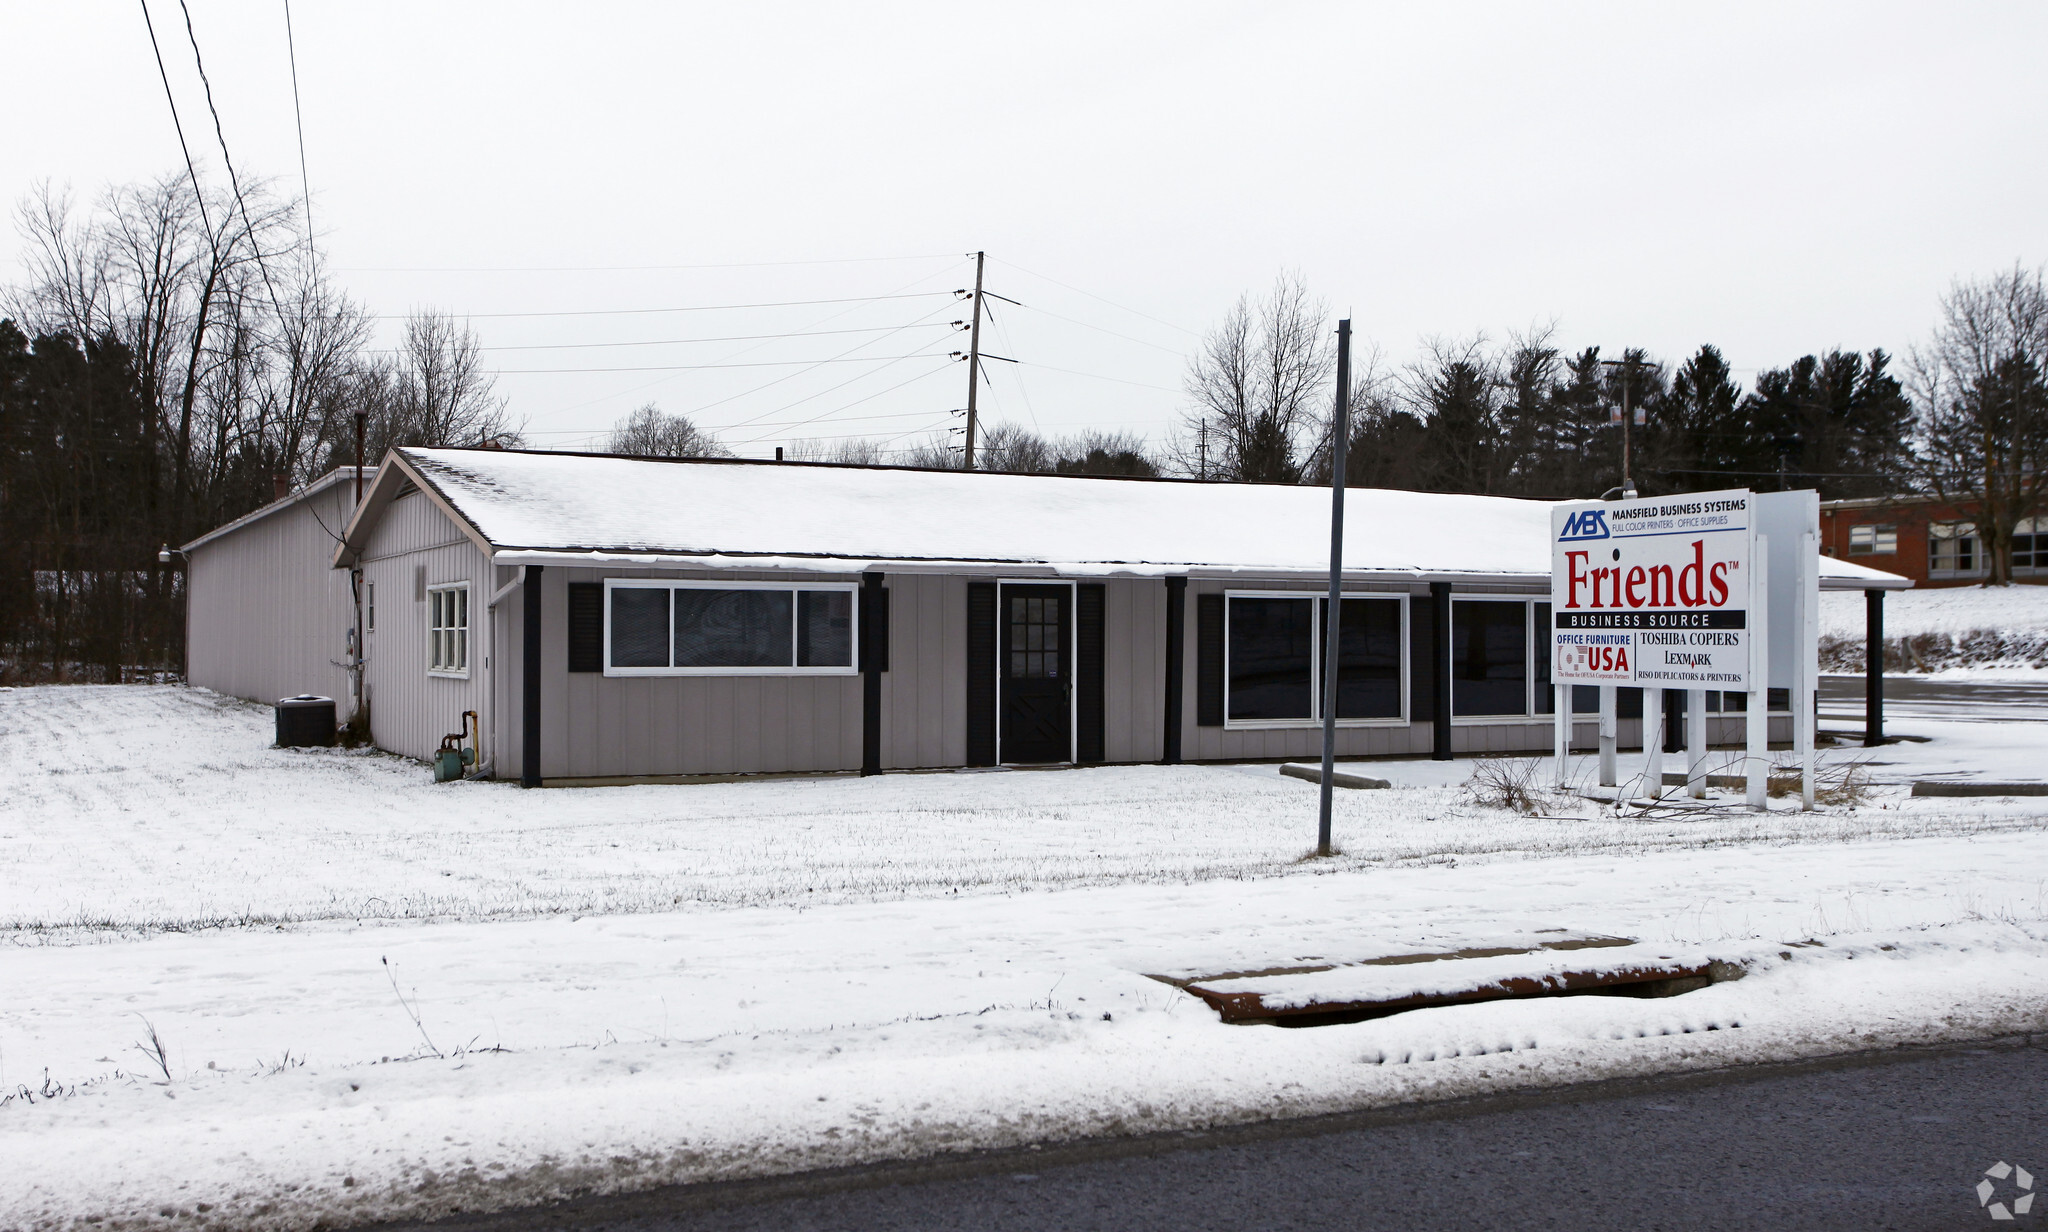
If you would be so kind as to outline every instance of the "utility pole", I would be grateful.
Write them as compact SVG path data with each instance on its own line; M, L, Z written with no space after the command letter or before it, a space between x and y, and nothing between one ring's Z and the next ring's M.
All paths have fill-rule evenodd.
M976 263L976 273L972 307L968 361L969 368L963 469L971 471L974 467L974 455L977 437L977 400L980 371L979 333L981 325L983 275L985 263L985 252L974 253Z
M1632 412L1630 402L1633 371L1641 361L1637 355L1626 351L1622 360L1601 360L1603 366L1620 367L1622 371L1622 403L1620 420L1622 431L1622 482L1620 489L1622 499L1634 499L1638 494L1632 478L1630 429L1632 421L1640 412Z
M1208 477L1207 454L1207 420L1206 416L1199 421L1198 438L1198 478L1206 482Z
M1320 780L1318 857L1331 855L1333 786L1341 613L1341 580L1344 520L1345 471L1347 462L1351 320L1338 321L1337 385L1332 446L1332 510L1330 564L1322 688L1322 755Z
M366 413L358 409L354 414L355 444L354 505L358 509L362 503L363 491L364 444Z

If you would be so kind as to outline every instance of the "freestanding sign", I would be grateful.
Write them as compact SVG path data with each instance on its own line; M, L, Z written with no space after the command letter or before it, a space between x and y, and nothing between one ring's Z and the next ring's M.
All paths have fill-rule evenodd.
M1744 695L1746 796L1753 807L1765 807L1769 769L1768 700L1771 687L1784 688L1789 697L1805 807L1813 808L1815 715L1817 679L1818 510L1816 493L1803 491L1762 494L1735 490L1667 497L1557 506L1552 515L1552 677L1555 684L1557 782L1564 785L1571 740L1573 686L1599 685L1600 782L1617 788L1617 687L1642 687L1644 766L1636 791L1650 799L1663 795L1664 693L1677 689L1686 692L1687 791L1695 797L1705 795L1708 691L1722 693L1724 715L1731 695Z
M1555 622L1552 673L1556 682L1745 691L1749 689L1749 571L1755 558L1753 497L1748 491L1727 491L1672 498L1558 507L1552 513L1552 606Z

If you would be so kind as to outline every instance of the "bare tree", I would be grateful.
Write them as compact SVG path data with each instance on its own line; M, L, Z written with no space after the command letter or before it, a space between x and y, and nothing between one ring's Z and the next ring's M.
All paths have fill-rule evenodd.
M2048 392L2043 383L2044 366L2048 366L2048 291L2041 271L2016 267L1986 279L1955 283L1941 302L1941 320L1929 345L1913 355L1914 394L1919 406L1917 479L1944 503L1977 507L1976 528L1989 562L1988 585L2011 582L2013 539L2020 523L2048 510Z
M503 443L517 435L506 412L504 400L495 394L495 376L482 367L480 342L469 324L431 308L409 316L398 354L394 393L406 443L434 447Z
M1193 406L1177 452L1184 453L1190 437L1206 432L1210 453L1209 474L1247 482L1300 482L1321 420L1335 357L1327 306L1312 296L1298 275L1284 273L1261 302L1242 296L1221 324L1207 335L1191 364L1184 386ZM1175 460L1186 470L1192 460L1181 456Z
M617 422L608 440L607 449L612 453L654 457L732 457L732 453L715 435L699 428L686 415L663 413L654 402L647 402Z

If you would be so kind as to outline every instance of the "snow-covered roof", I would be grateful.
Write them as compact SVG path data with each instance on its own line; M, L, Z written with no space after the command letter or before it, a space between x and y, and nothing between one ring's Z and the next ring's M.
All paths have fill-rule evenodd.
M777 565L856 571L874 565L1016 565L1079 575L1197 573L1313 574L1327 570L1330 496L1327 488L1137 480L724 460L662 460L495 450L403 449L396 456L503 563L657 563L759 567ZM1352 574L1429 578L1548 579L1551 501L1354 488L1346 493L1345 570ZM1854 586L1906 582L1847 562L1823 561L1823 578L1853 570ZM382 504L373 497L350 530L351 541Z
M334 469L284 496L218 527L183 545L180 550L188 552L309 499L342 482L353 480L355 467L343 466ZM377 468L365 466L364 471L364 482L366 486L373 482Z

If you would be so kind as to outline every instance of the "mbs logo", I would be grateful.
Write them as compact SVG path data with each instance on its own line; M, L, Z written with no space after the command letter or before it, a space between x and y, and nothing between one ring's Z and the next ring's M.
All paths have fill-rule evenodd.
M1605 521L1605 510L1589 509L1574 512L1568 515L1559 538L1559 542L1608 539L1611 535Z

